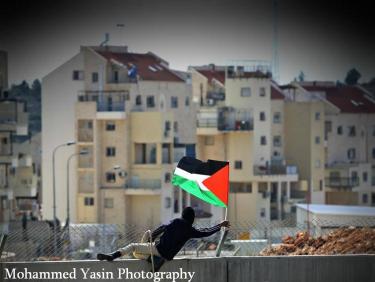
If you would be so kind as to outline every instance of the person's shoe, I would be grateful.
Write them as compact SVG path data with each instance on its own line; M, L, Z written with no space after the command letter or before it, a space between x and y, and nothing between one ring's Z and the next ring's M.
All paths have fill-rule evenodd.
M121 257L121 252L119 251L117 251L113 253L108 255L109 254L98 253L97 255L97 259L102 261L103 260L112 261L117 258Z

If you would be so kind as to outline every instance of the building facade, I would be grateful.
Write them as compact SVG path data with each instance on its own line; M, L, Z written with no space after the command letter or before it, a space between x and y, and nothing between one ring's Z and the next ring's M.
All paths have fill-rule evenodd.
M226 160L230 162L230 190L228 215L231 221L246 221L284 219L293 211L296 202L305 201L306 181L301 181L296 166L285 159L283 142L285 133L283 117L284 113L284 102L280 90L271 79L271 74L257 70L250 70L245 66L231 66L227 67L211 65L191 68L192 74L193 96L200 106L197 116L197 154L199 159L213 159ZM222 211L214 207L204 206L206 210L214 215L213 220L222 218Z
M56 178L63 179L67 172L61 167L71 155L84 151L89 153L72 158L70 176L71 212L73 221L83 223L103 223L136 224L144 226L151 226L167 220L180 213L183 206L188 204L186 196L178 189L174 189L170 183L174 165L183 155L195 155L195 112L191 94L191 85L177 72L170 69L167 62L152 53L141 54L128 52L127 47L110 46L82 47L78 55L49 75L43 81L43 98L48 95L47 100L52 109L43 115L43 143L47 148L44 160L48 160L53 149L60 142L50 143L44 141L57 138L51 133L44 131L45 126L52 128L57 119L64 120L64 131L59 132L59 140L76 140L75 150L61 149L59 160L60 166L57 170ZM58 78L67 80L69 91L55 93L54 88L59 88ZM64 217L66 202L62 201L57 208L58 217ZM55 113L53 109L60 101L68 111ZM43 177L43 184L52 182L51 173ZM43 197L46 204L46 197L51 198L51 193L45 192ZM66 192L61 190L57 193L66 198ZM69 96L65 101L59 95ZM55 115L52 121L47 117ZM65 181L60 187L64 188ZM50 216L52 211L49 206Z
M375 205L374 182L375 165L374 167L375 153L375 129L375 103L367 91L358 86L337 85L331 82L304 82L300 83L294 83L283 90L288 93L288 99L294 101L315 102L324 104L323 110L320 110L319 118L324 121L324 137L320 137L324 146L324 173L325 201L322 203L331 204L368 205Z

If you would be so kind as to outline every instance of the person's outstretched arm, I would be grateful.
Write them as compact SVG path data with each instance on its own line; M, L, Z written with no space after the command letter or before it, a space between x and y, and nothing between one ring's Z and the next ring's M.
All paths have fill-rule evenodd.
M219 224L209 228L195 229L196 228L192 227L192 233L191 237L194 238L198 238L207 237L217 232L222 228L220 227L228 227L230 226L229 221L224 221Z
M162 225L160 226L152 232L151 238L152 236L152 241L153 241L165 231L166 225Z

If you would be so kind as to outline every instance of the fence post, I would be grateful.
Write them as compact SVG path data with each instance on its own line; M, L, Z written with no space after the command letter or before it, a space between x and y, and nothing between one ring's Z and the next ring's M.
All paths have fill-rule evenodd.
M0 238L0 259L2 255L2 254L5 244L7 237L7 235L6 234L2 234Z

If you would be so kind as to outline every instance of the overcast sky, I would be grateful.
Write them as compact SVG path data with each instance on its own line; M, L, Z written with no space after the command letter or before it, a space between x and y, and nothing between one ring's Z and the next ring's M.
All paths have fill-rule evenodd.
M173 69L186 70L188 65L198 65L212 63L222 64L235 59L254 59L271 60L272 50L272 0L255 1L249 0L198 0L181 1L177 0L149 1L144 0L68 1L37 1L5 0L6 5L0 9L0 49L9 51L9 83L15 83L25 79L30 81L36 78L41 78L76 54L81 45L97 45L103 40L105 31L110 33L110 44L126 44L132 52L143 52L152 51L168 61ZM362 81L366 81L375 76L375 32L373 25L371 1L358 0L349 4L342 1L326 1L322 3L313 1L279 0L278 45L280 76L280 83L288 83L303 69L307 80L343 80L347 71L354 66L362 73ZM124 28L115 27L117 23L125 24Z

